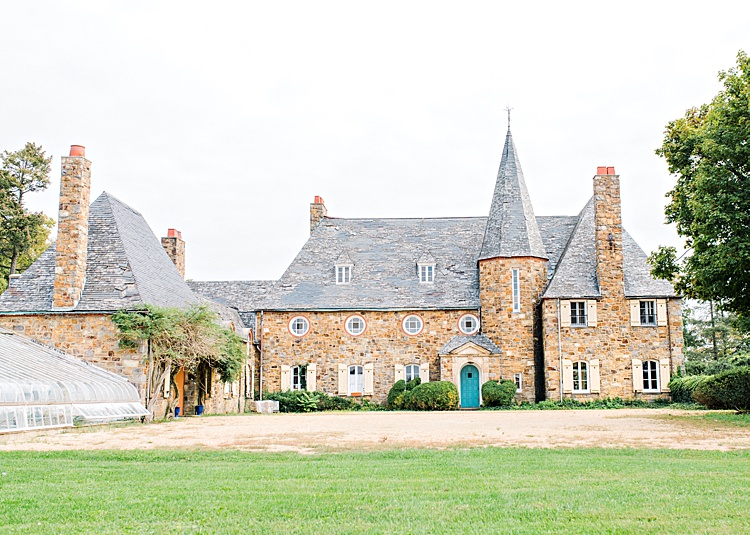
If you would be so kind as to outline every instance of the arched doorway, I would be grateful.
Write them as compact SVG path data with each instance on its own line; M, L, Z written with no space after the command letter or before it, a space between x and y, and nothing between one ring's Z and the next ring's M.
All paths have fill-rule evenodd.
M460 404L461 408L478 408L480 405L480 383L479 370L472 364L468 364L461 369L460 382Z

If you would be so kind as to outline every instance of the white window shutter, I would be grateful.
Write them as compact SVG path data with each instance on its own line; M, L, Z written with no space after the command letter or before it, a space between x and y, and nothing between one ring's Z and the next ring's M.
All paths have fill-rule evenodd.
M570 313L570 301L566 300L562 300L564 301L560 301L560 319L561 327L570 327L571 323L570 322L571 318Z
M317 367L315 363L311 363L307 365L306 376L306 387L308 391L316 391L317 389L316 385Z
M287 391L291 389L291 370L290 366L286 365L281 365L281 383L280 388L282 392Z
M364 395L372 395L374 392L374 363L369 363L364 365Z
M347 374L348 366L345 364L338 364L338 391L339 395L348 395L348 379Z
M571 393L573 385L573 372L572 361L568 359L564 359L563 362L562 379L563 377L563 393Z
M593 359L589 361L589 384L591 393L600 393L600 368L599 359Z
M586 302L587 310L587 327L597 327L597 300L589 300Z
M426 383L430 381L429 372L429 363L422 363L424 364L420 364L420 375L421 383Z
M659 299L656 301L657 315L657 326L667 326L667 299Z
M670 376L670 363L669 359L660 359L659 363L660 371L660 382L661 392L669 392L670 390L669 386Z
M643 392L643 376L642 361L637 359L633 359L632 362L633 384L633 388L634 392Z
M629 300L630 308L630 322L631 326L641 326L640 317L640 302L636 300Z
M396 364L395 366L394 377L394 383L400 380L405 380L405 368L403 364Z

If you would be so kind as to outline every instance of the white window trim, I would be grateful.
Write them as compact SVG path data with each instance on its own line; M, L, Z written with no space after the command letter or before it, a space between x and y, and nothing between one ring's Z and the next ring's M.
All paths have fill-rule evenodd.
M652 300L638 300L638 310L640 321L640 326L651 327L655 327L658 325L657 310L657 305L656 300ZM653 310L652 314L653 318L653 322L648 322L644 323L643 318L644 316L641 312L641 307L643 303L651 303L652 308Z
M404 379L407 383L415 378L420 377L421 379L421 370L419 364L409 364L404 367ZM411 379L409 379L409 371L410 367L412 370L416 370L416 375L412 375Z
M573 372L572 393L577 393L581 394L586 393L590 393L590 369L588 361L576 361L572 363L573 365ZM576 368L578 368L579 380L579 386L581 382L580 375L581 367L584 367L586 372L586 388L580 389L576 389L576 383L575 376Z
M656 389L646 388L645 376L644 379L642 393L661 393L660 361L656 360L643 360L642 363L642 373L646 374L648 363L652 363L655 369L653 370L655 374L656 378ZM650 382L650 376L649 378L649 384Z
M460 332L466 335L472 335L477 333L480 329L480 322L479 318L474 314L468 313L461 316L458 321L458 325ZM472 318L475 323L475 327L472 331L465 330L462 324L465 318Z
M307 335L310 331L310 323L308 319L304 316L295 316L290 319L288 326L289 333L293 336L297 338L301 338ZM304 332L300 334L300 333L295 332L292 326L296 320L303 320L306 326L306 328Z
M335 276L336 284L350 284L352 280L353 272L353 264L337 264L335 267Z
M349 335L357 337L365 333L367 329L367 323L364 317L358 314L354 314L346 318L345 323L345 329ZM350 321L354 319L358 319L362 321L363 327L361 331L356 333L350 329Z
M302 365L296 365L291 367L290 374L290 390L307 390L307 371L306 366ZM299 380L299 384L295 386L295 370L296 372L296 376ZM303 378L305 383L304 388L302 384Z
M419 315L413 314L409 314L403 318L402 323L402 329L407 335L412 336L416 336L420 334L424 329L424 321ZM418 331L412 333L407 330L406 327L407 320L411 318L417 318L420 323L420 327Z
M523 375L520 373L515 373L513 379L516 384L517 388L516 393L522 393L523 389Z
M365 385L365 377L364 366L360 365L350 365L347 370L348 395L357 394L364 395ZM355 384L356 385L352 385L352 375L355 375L355 379ZM358 391L352 388L356 388L361 385L361 387ZM352 374L352 369L355 369L355 374ZM358 380L356 376L360 376Z
M418 272L419 282L422 284L430 284L434 283L435 275L435 263L418 263Z
M512 286L513 312L516 313L521 311L520 300L520 275L518 269L514 268L512 271Z
M583 328L588 327L588 310L587 301L583 300L570 300L570 328ZM582 306L583 312L583 323L574 323L573 321L574 313L573 315L574 308L580 307ZM580 315L575 316L580 318Z

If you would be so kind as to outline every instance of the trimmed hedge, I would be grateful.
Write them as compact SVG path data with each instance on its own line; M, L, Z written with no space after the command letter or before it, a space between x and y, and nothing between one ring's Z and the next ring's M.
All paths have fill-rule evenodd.
M706 375L689 375L687 376L679 377L675 376L671 378L669 385L672 401L678 403L693 403L695 400L693 395L696 388L710 377Z
M515 399L517 387L514 381L504 379L500 381L494 380L487 381L483 384L481 390L484 407L508 407L512 405Z
M437 381L420 384L411 390L404 393L404 408L411 410L457 410L459 403L459 396L457 388L452 382L446 381Z
M741 367L726 371L706 379L697 386L693 394L695 400L711 409L731 409L741 411L750 411L750 367Z
M410 391L421 383L421 380L418 376L407 383L403 380L397 381L389 391L386 402L386 408L390 410L400 410L405 408L406 393Z
M323 392L318 391L314 392L299 390L290 390L283 392L266 392L263 397L267 400L279 401L279 411L287 413L314 412L336 410L382 410L381 406L366 399L359 402L353 399L329 395Z

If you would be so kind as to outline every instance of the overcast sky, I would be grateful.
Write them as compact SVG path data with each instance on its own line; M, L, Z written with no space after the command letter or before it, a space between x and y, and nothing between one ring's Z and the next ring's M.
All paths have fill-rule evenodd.
M592 195L592 178L598 165L614 166L621 177L624 225L648 253L660 244L680 244L673 229L663 224L664 195L673 185L664 161L655 155L666 124L689 108L709 101L720 89L716 72L733 67L738 49L750 50L750 2L617 2L481 2L305 2L73 2L2 1L0 40L0 150L17 150L30 140L42 145L54 158L50 190L29 199L30 207L57 218L60 160L72 144L83 144L92 163L92 200L104 190L140 211L159 237L170 227L180 229L187 244L187 277L199 280L278 279L309 235L309 203L319 194L333 217L398 217L485 216L488 212L507 125L505 107L512 106L512 129L536 215L575 215Z

